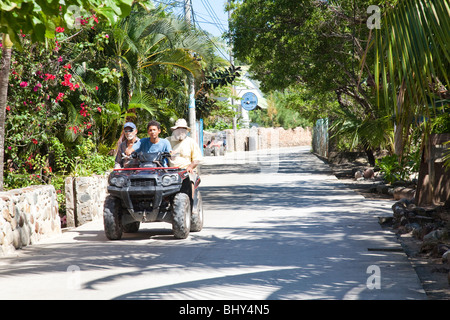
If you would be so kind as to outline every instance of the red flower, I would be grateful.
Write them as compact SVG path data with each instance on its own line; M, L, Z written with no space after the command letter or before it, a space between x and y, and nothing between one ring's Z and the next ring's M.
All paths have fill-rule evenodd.
M46 76L45 80L53 80L57 77L55 75L49 74L48 73L44 75Z
M81 115L84 117L88 116L89 114L87 113L87 109L85 108L85 104L83 103L79 106L81 107L80 114Z
M8 111L10 111L10 106L7 106L6 109Z
M56 32L60 33L64 32L64 28L62 27L57 27L56 30Z
M64 93L59 93L55 101L55 102L62 101L63 101Z
M62 67L66 69L71 69L71 64L68 64L66 65Z
M24 88L28 86L28 83L26 81L22 81L20 84L20 87Z
M38 141L37 140L33 138L32 141L34 144L38 144Z

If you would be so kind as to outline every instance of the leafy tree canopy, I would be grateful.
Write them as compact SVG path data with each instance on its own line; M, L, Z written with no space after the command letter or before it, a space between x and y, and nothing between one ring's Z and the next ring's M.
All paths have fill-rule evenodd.
M38 41L44 42L46 38L54 38L55 36L57 27L66 28L77 28L80 24L82 18L91 14L87 11L93 11L98 15L107 18L110 22L113 21L115 16L125 16L129 14L133 0L64 0L64 2L57 0L2 0L0 3L0 32L8 34L15 45L21 49L19 38L21 33L30 35L30 39L34 42Z

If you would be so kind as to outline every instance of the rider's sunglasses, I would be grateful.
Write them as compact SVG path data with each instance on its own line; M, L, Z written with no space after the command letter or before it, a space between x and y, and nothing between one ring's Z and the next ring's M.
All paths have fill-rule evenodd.
M134 129L125 129L124 132L126 133L130 133L134 131Z

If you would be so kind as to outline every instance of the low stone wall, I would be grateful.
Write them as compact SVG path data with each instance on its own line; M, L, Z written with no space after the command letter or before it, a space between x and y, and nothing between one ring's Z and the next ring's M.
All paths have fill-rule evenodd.
M310 146L312 141L312 133L311 128L306 128L298 127L294 129L285 129L280 127L276 128L259 128L253 127L249 129L241 129L237 130L236 143L236 151L249 151L299 146ZM227 138L227 150L234 150L234 131L229 129L225 130Z
M61 225L55 188L51 185L43 186L32 186L20 189L16 189L4 192L0 192L0 256L14 253L15 250L35 243L42 239L61 233Z
M108 176L95 175L90 177L68 177L65 182L66 202L66 215L67 227L76 227L99 218L103 217L103 206L107 193L107 184Z

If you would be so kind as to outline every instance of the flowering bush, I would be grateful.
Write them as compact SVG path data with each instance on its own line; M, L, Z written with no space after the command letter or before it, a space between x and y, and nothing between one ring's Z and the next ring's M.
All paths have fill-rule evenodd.
M83 61L76 58L82 55L83 49L92 45L92 43L86 43L84 38L77 39L74 35L82 36L84 31L90 32L96 23L96 19L85 18L83 26L86 30L75 30L76 34L66 34L64 28L58 26L56 38L46 44L31 43L26 35L21 36L23 51L14 50L12 55L5 128L5 160L6 166L4 188L20 188L28 185L51 183L55 186L60 204L60 211L64 210L64 174L79 174L82 167L86 174L102 173L112 167L114 162L112 157L98 155L94 144L96 118L100 118L102 107L97 98L99 83L86 84L82 77L83 69ZM89 154L84 153L89 149Z

